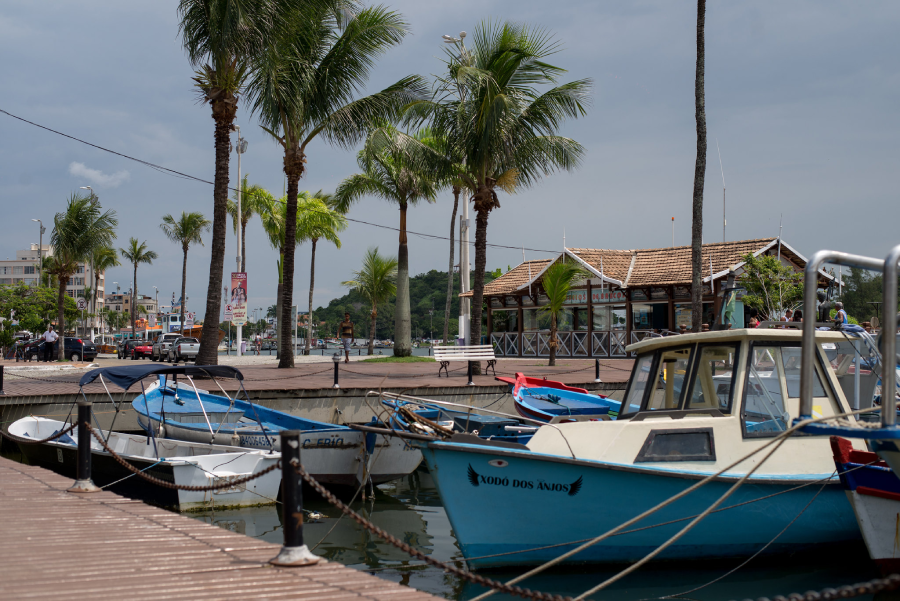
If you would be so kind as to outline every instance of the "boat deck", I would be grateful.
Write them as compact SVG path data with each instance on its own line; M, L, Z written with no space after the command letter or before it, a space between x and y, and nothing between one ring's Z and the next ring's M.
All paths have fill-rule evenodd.
M266 562L278 553L280 547L107 492L80 495L64 492L73 481L46 470L0 457L0 541L0 595L1 599L124 598L131 600L252 598L342 601L352 599L415 601L437 599L431 595L325 560L316 566L301 568L275 568Z

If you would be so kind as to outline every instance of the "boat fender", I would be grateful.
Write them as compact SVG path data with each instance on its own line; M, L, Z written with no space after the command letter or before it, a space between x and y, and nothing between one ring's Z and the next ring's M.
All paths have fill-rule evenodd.
M166 431L164 425L160 423L158 429L157 434L157 438L166 438Z
M231 441L231 446L240 446L240 439L236 431L232 434Z

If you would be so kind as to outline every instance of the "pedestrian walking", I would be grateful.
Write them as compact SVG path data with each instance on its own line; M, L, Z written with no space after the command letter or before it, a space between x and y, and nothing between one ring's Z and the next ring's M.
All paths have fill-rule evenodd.
M345 312L344 320L340 324L340 330L343 347L345 354L345 363L349 363L349 354L352 342L355 337L355 329L350 317L350 312Z

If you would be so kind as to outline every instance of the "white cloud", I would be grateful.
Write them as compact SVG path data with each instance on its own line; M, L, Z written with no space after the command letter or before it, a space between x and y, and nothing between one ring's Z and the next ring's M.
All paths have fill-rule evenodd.
M124 170L108 175L97 169L88 168L85 164L77 162L72 162L69 166L69 173L72 175L85 178L94 184L112 188L117 187L124 182L130 179L130 173Z

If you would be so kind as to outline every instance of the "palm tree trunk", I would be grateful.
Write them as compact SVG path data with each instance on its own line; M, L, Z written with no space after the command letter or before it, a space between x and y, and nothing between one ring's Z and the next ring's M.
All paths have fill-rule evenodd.
M703 191L705 176L707 145L706 132L704 82L705 64L705 0L697 0L697 25L696 29L697 47L695 86L695 109L697 145L693 191L691 240L692 252L692 333L701 331L702 313L702 245Z
M293 301L294 265L295 261L298 193L299 180L303 172L303 154L298 150L288 149L284 159L284 170L288 178L285 226L285 240L283 268L282 311L287 315L291 310ZM290 320L284 319L280 324L282 336L282 352L279 362L279 368L289 368L294 366L294 358L291 348L292 344Z
M484 277L486 266L486 234L489 212L488 208L481 206L476 206L475 266L474 283L472 290L470 329L471 333L469 345L481 345L481 327L484 284ZM473 374L480 374L480 362L472 362Z
M187 267L188 245L183 245L183 269L182 274L181 297L181 303L180 320L182 331L184 331L184 316L186 288L186 271Z
M59 282L58 289L58 306L57 319L58 341L57 358L60 362L64 360L64 306L65 288L69 277L62 278L61 276L57 278Z
M317 239L312 238L310 278L309 299L308 330L305 351L306 356L310 354L311 346L312 329L313 309L313 298L315 275L315 258Z
M556 366L557 344L557 317L556 312L551 312L550 342L550 350L548 366Z
M459 197L461 191L458 186L453 186L454 202L451 220L450 233L450 248L448 272L448 287L446 304L443 337L444 344L449 344L449 325L454 285L453 267L454 263L455 247L455 243L454 239Z
M394 356L405 357L412 355L411 336L411 326L409 290L409 277L408 250L406 224L407 204L404 200L400 205L400 226L398 256L398 266L396 287Z
M370 315L371 319L370 332L367 355L374 355L374 343L376 332L377 309L374 304Z
M136 338L136 312L137 314L136 305L137 286L136 282L137 263L134 263L133 278L133 283L131 303L131 319L132 339Z
M212 115L215 122L215 153L214 204L210 266L206 305L198 355L195 361L201 365L217 365L218 361L217 351L219 335L222 281L223 275L228 216L227 211L230 151L230 134L236 111L237 103L235 97L224 94L212 102Z

